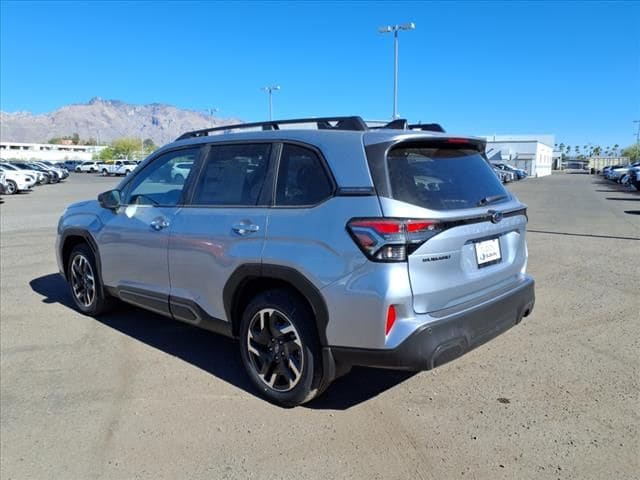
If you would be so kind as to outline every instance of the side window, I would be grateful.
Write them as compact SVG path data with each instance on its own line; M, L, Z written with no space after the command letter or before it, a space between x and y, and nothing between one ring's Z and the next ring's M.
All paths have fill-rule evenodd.
M170 206L177 205L180 200L186 179L199 154L199 148L184 149L166 153L158 157L149 165L138 173L126 189L125 204L155 205Z
M320 159L314 151L300 146L285 144L283 147L277 181L276 198L276 206L302 206L318 204L330 196L333 189L332 184L323 167Z
M226 205L241 206L254 206L258 204L265 181L271 153L272 144L234 144L230 145L216 145L212 146L201 175L197 182L192 204L216 206Z

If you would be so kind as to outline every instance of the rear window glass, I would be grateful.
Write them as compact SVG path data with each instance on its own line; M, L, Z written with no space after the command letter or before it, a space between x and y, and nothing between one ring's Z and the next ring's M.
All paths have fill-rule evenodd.
M476 207L486 203L497 203L508 199L508 195L497 176L479 152L469 149L410 146L400 146L391 150L387 159L392 198L428 209L441 210L459 209Z

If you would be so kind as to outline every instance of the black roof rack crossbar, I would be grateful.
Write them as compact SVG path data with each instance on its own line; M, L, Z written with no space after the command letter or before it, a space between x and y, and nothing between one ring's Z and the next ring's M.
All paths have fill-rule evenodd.
M346 130L357 131L367 131L368 127L361 117L357 116L347 116L345 117L333 117L311 118L295 119L279 120L260 122L237 124L233 124L186 132L176 139L176 141L190 138L206 136L211 132L261 127L264 130L279 130L281 125L290 125L315 123L318 129Z

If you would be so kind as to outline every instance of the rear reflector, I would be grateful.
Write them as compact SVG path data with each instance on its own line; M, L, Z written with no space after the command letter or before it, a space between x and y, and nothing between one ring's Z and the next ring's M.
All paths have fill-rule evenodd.
M395 308L392 304L388 309L386 324L385 335L388 335L394 324L396 320L396 313Z

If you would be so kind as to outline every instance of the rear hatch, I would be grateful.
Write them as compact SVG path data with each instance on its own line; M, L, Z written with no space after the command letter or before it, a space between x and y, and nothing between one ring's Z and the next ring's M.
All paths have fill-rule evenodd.
M525 206L504 188L484 156L482 143L461 139L441 139L435 140L414 141L397 143L387 151L384 160L385 185L380 200L384 217L409 220L407 231L413 230L409 226L421 221L434 222L423 235L407 233L407 266L412 290L414 310L418 313L432 313L469 302L473 303L497 294L502 290L512 288L524 270L527 258L525 234L527 220ZM377 185L381 181L378 168Z

